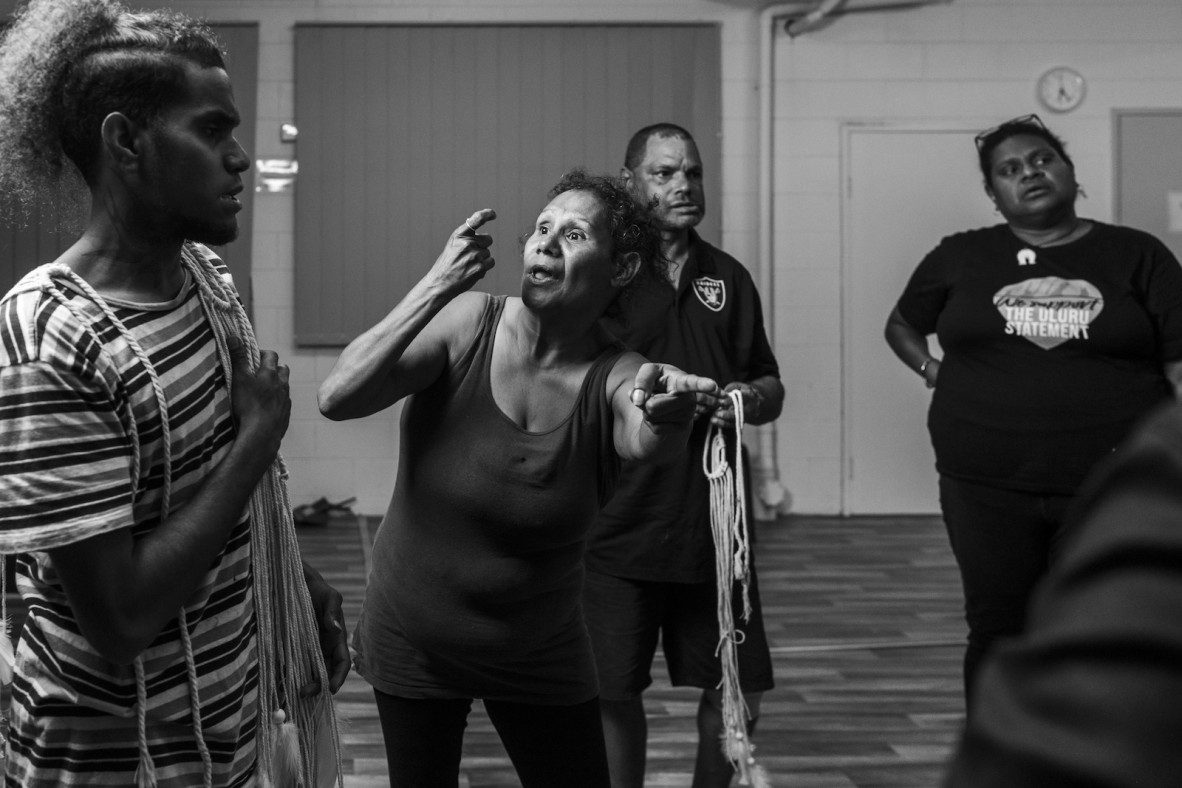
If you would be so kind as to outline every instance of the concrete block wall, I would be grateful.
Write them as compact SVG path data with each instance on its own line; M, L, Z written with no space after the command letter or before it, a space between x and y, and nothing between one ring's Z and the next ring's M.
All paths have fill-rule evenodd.
M720 24L723 52L723 172L709 175L721 178L725 206L722 221L724 246L742 260L754 263L758 254L756 197L757 107L755 84L758 61L755 4L701 0L597 0L556 0L551 2L492 0L409 2L402 0L171 0L142 0L132 5L170 8L217 22L257 21L260 33L258 134L251 147L254 158L291 158L296 146L279 141L279 125L294 116L294 24L301 22L391 23L502 23L707 22ZM317 385L326 377L339 352L335 350L299 350L293 346L293 194L256 194L252 252L255 293L255 324L261 346L275 349L291 368L293 408L291 426L281 449L291 475L289 485L293 504L307 502L323 496L333 500L356 497L355 511L371 514L384 513L392 491L397 466L400 405L366 419L333 424L319 415L315 400ZM432 261L423 261L424 272Z
M1073 113L1048 120L1070 143L1081 178L1090 195L1086 213L1102 220L1111 218L1112 108L1182 107L1182 4L1175 0L953 0L944 4L902 11L876 11L836 17L828 26L793 39L781 34L774 40L773 292L763 294L788 393L785 415L777 423L776 457L793 512L832 514L841 511L842 397L841 239L840 169L841 125L847 122L967 122L983 128L1024 112L1037 111L1033 82L1050 65L1073 65L1089 77L1088 100ZM293 118L294 26L297 22L715 22L721 26L723 75L723 172L710 175L723 179L723 245L760 275L758 211L759 102L757 92L761 37L758 0L440 0L436 2L396 0L142 0L134 5L169 7L216 21L256 21L260 28L258 135L252 146L256 158L293 156L293 146L279 142L278 125ZM356 497L358 512L381 513L387 504L396 470L399 408L356 422L334 425L318 415L314 392L335 361L336 351L295 349L292 342L293 200L291 194L259 195L255 203L254 264L256 325L262 345L276 349L292 368L294 417L282 450L290 468L293 502ZM0 0L0 11L11 11L12 0Z
M825 513L841 512L842 434L842 351L851 338L842 336L841 127L848 122L918 125L951 122L984 129L1014 116L1036 111L1067 141L1088 196L1080 211L1105 222L1112 219L1113 109L1182 108L1182 4L1172 0L957 0L916 10L851 14L833 19L828 26L792 39L780 33L775 43L774 114L774 344L784 372L788 404L777 426L779 471L797 512ZM1085 102L1070 114L1056 115L1038 106L1035 94L1036 77L1056 64L1073 66L1089 79ZM963 173L932 172L932 178L976 177L971 150Z

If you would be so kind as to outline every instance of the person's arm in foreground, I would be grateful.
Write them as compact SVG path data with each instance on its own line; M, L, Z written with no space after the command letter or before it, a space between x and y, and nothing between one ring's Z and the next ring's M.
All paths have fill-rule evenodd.
M380 411L412 393L422 390L440 375L447 358L447 343L458 315L440 313L461 294L470 289L495 263L487 248L492 244L492 236L476 234L476 228L495 218L495 211L484 209L474 214L453 232L445 248L429 271L381 321L351 342L344 350L318 392L320 412L333 421L360 418Z
M895 307L890 314L884 332L887 343L898 358L911 369L922 376L930 389L935 387L941 361L932 357L927 337L909 324Z
M614 386L612 400L615 418L614 435L617 452L623 459L660 461L670 458L684 449L692 428L699 394L718 396L718 385L711 379L686 373L670 365L644 362L638 354L627 354L611 373Z
M1182 406L1175 404L1157 413L1097 469L1079 496L1065 547L1033 599L1027 632L995 650L981 671L975 709L950 770L947 788L1028 788L1102 786L1117 788L1176 788L1182 771L1182 750L1177 739L1182 726L1182 512Z
M231 397L237 431L233 444L191 499L141 539L133 540L130 528L122 528L48 552L84 636L101 655L117 664L129 664L160 633L198 586L246 508L251 493L276 456L290 416L287 369L279 367L276 353L263 350L257 371L250 373L243 345L231 339L233 378Z

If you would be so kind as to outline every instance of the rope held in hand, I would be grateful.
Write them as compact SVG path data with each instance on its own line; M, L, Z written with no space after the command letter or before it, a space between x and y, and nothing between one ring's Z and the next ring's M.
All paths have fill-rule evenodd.
M733 611L733 593L736 582L741 586L743 622L749 621L751 610L749 594L750 572L750 555L742 446L744 419L742 392L736 389L728 392L735 415L734 464L733 470L727 458L727 442L722 428L711 425L708 429L703 455L703 468L710 485L710 516L715 549L719 640L716 650L722 666L723 724L722 747L724 753L739 775L739 785L770 788L770 782L765 770L754 761L754 747L746 733L750 713L740 686L737 647L745 635L735 625Z

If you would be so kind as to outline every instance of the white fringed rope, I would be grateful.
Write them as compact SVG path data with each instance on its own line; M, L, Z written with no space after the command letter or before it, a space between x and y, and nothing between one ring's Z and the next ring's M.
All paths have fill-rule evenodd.
M716 654L721 661L724 730L721 744L724 753L739 775L739 785L769 788L770 784L765 770L754 761L754 746L746 733L750 713L740 686L737 650L744 633L736 627L733 614L733 592L736 581L741 585L744 623L749 620L751 611L749 595L750 571L750 554L742 447L744 420L742 392L736 389L729 392L734 414L734 466L732 470L727 455L727 442L722 428L709 426L703 454L703 467L710 486L710 517L715 549L719 638Z
M287 475L282 459L278 456L250 497L253 593L258 633L258 695L257 766L260 785L266 788L323 788L342 784L338 726L326 669L320 654L318 628L305 580L285 482ZM253 331L234 292L212 264L186 245L181 262L198 287L201 303L214 335L218 359L229 388L234 380L227 339L234 335L244 346L251 370L258 369L259 351ZM143 349L101 296L66 266L46 265L40 287L66 307L102 347L96 331L54 282L54 276L69 280L102 310L149 373L163 431L164 458L162 520L170 514L171 462L167 401L157 373ZM212 787L212 761L203 733L195 662L186 613L183 608L177 613L188 678L194 735L203 764L203 786ZM143 665L140 658L135 659L137 721L140 761L136 779L140 788L155 788L157 776L147 744L145 711L147 702ZM132 448L131 481L138 486L140 470L138 427L128 398L127 412ZM300 689L314 680L320 690L309 697L301 696ZM297 748L299 753L283 752L282 740ZM281 764L291 761L295 768L286 768Z
M337 721L325 665L321 657L317 625L305 579L286 485L287 471L281 457L277 457L255 489L250 499L253 584L259 644L259 697L258 764L261 784L279 788L343 786ZM252 372L259 364L259 349L252 329L234 292L212 265L185 248L184 262L198 284L202 302L215 335L215 342L228 386L232 386L233 377L227 337L235 335L244 346ZM291 744L291 732L297 732L299 773L279 781L276 772L278 763L295 760L282 744ZM301 695L300 689L314 680L320 689L308 698Z

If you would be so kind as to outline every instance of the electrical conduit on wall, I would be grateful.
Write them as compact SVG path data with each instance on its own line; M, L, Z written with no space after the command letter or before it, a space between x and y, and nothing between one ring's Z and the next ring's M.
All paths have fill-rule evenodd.
M798 2L771 5L761 10L759 20L760 50L760 68L757 87L759 98L759 146L757 167L759 175L758 209L759 233L759 288L765 311L765 327L774 350L775 344L775 308L772 211L774 171L772 144L773 136L772 96L774 81L773 65L774 59L775 33L781 18L799 13L811 4ZM757 427L757 457L754 491L759 502L765 509L765 517L774 517L782 508L787 509L790 504L788 493L780 480L777 453L777 428L774 422Z
M785 18L784 30L788 35L795 36L813 29L824 22L830 15L857 10L892 10L951 2L951 0L859 0L857 5L847 0L823 0L819 2L798 0L769 5L761 10L759 16L760 60L758 80L759 108L758 122L759 144L757 165L759 177L758 205L759 235L759 290L765 306L765 325L774 350L775 343L774 240L772 213L774 188L773 129L774 52L776 33ZM765 517L773 517L780 510L787 511L791 504L790 496L779 477L777 444L778 432L774 422L758 427L758 445L755 475L755 492L759 502L766 509Z

